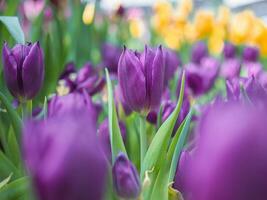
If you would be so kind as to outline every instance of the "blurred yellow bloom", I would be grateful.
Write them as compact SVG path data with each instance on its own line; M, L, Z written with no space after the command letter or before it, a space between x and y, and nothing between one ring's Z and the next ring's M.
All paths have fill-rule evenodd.
M209 51L214 54L220 54L223 48L224 42L226 35L226 31L223 25L221 24L216 24L214 28L212 33L210 37L209 36L208 45Z
M196 41L197 39L197 34L195 28L195 26L191 23L187 23L184 29L184 34L185 40L189 42L190 43L192 43Z
M192 0L182 0L180 4L179 5L177 1L178 9L179 13L180 12L187 17L188 17L188 16L192 10L193 8L193 4Z
M133 18L135 19L131 19L129 22L129 27L131 35L136 38L139 38L143 36L145 27L144 23L141 19L137 18Z
M171 14L172 12L172 6L168 1L160 0L158 2L157 0L154 6L154 11L158 14Z
M212 33L214 24L214 16L212 12L204 10L200 10L196 13L194 21L195 30L197 31L197 35L199 39L202 39L208 36Z
M87 25L91 24L93 22L95 10L95 3L91 2L93 3L88 3L85 7L82 17L83 23Z
M231 15L230 9L228 7L224 6L220 6L218 11L217 22L222 25L225 26L227 26L228 22L229 23Z
M235 44L239 44L247 42L247 41L250 36L251 30L253 26L254 16L252 12L250 11L244 11L240 13L239 13L234 16L233 17L230 22L229 33L229 40Z

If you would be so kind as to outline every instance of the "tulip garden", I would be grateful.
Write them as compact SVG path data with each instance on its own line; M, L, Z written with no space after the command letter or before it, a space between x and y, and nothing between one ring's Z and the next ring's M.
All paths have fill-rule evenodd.
M126 6L122 3L114 5L112 9L104 9L100 1L60 0L0 0L0 35L2 55L0 59L0 200L267 200L267 24L251 10L233 11L222 4L214 9L194 9L194 1L184 0L175 2L156 0L150 8L132 7Z

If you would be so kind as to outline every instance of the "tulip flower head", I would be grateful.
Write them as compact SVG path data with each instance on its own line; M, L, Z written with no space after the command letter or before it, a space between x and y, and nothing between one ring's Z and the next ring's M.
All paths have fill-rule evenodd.
M140 182L138 174L136 169L134 165L128 159L123 153L120 153L117 157L112 170L114 187L118 195L119 196L123 198L137 198L139 194L141 189L140 186Z
M8 89L14 97L20 100L30 99L34 98L41 88L43 82L44 76L44 66L43 53L38 41L33 44L29 43L25 45L18 44L10 50L6 42L3 47L3 67L4 75Z
M155 51L147 46L146 45L144 52L141 54L128 49L125 47L119 61L118 75L119 83L123 97L132 110L139 112L141 111L146 112L150 110L158 107L160 103L164 85L164 77L165 67L162 48L160 45Z
M26 123L23 133L23 154L26 165L33 182L34 191L39 200L75 200L73 199L86 200L90 199L101 200L104 196L105 178L107 167L106 159L102 151L97 137L95 124L91 118L90 113L82 109L75 109L65 114L49 118L45 121L30 121Z
M185 198L191 200L197 199L202 200L249 200L253 199L262 200L267 199L267 193L266 189L267 183L267 148L266 143L267 139L266 118L266 109L258 109L255 107L246 107L240 104L231 103L229 104L217 105L210 109L201 122L201 127L194 151L191 155L190 161L187 163L186 180L186 193Z

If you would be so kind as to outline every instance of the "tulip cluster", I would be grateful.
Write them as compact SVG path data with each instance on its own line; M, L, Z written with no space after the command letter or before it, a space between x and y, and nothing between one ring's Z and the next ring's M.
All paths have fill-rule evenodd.
M232 15L227 7L221 7L215 19L213 12L202 10L197 11L192 22L188 21L193 11L193 1L184 0L175 8L165 0L155 4L152 20L153 28L145 19L149 12L119 5L109 13L104 11L99 1L62 1L26 0L21 2L9 1L0 4L0 12L10 16L17 9L22 28L15 17L0 17L0 21L8 30L0 28L0 34L4 40L2 47L2 72L0 90L0 200L27 200L173 200L267 200L267 130L266 123L267 101L266 42L266 25L250 11L243 11Z
M207 39L208 41L209 50L213 53L218 54L223 50L224 41L227 40L237 45L248 44L252 44L258 47L261 53L265 55L267 54L266 49L266 45L264 42L267 38L266 32L267 28L262 19L256 17L253 11L247 10L237 13L231 13L230 9L224 6L219 7L216 17L212 11L201 9L195 13L193 21L190 21L190 16L193 6L193 2L189 0L182 1L174 7L167 1L159 1L156 3L154 8L153 25L156 31L163 39L167 46L174 49L178 49L182 47L184 43L190 43L198 41L198 40Z

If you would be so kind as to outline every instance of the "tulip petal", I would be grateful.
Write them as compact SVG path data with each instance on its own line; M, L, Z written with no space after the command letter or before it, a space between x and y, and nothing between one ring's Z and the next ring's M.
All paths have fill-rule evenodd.
M122 93L124 98L131 108L136 111L140 111L145 106L146 100L146 96L145 77L142 71L142 64L136 55L132 51L125 49L124 50L119 61L118 76Z
M17 79L17 65L16 61L11 52L6 42L3 47L3 55L2 53L3 59L3 67L4 75L7 85L8 88L12 95L13 95L16 97L17 97L23 94L21 94Z
M39 42L38 42L34 44L33 45L27 57L25 58L22 69L22 76L24 91L26 99L27 98L33 98L41 88L44 76L43 56L43 53L39 45Z
M162 92L163 92L164 80L165 67L164 63L162 47L160 45L157 49L152 66L152 77L150 91L150 108L155 109L153 108L157 108L160 104Z

